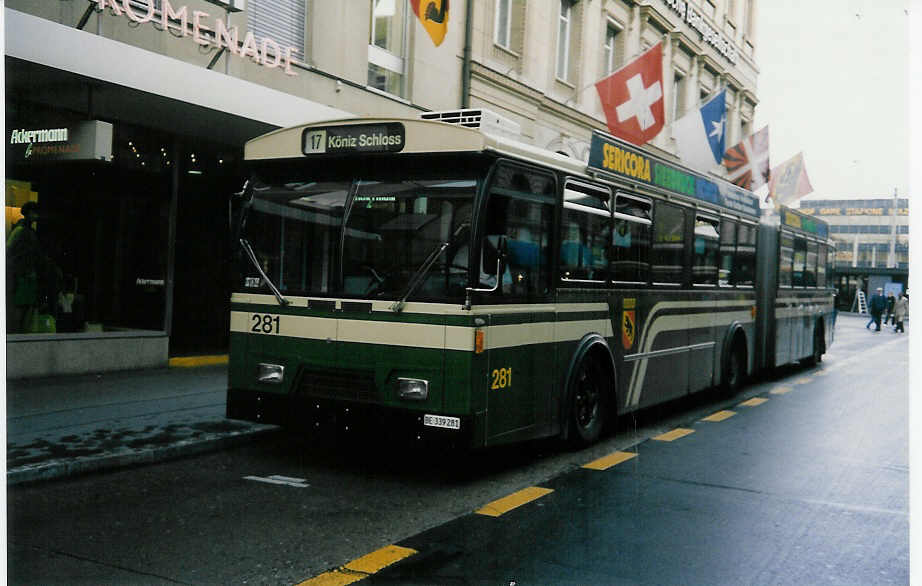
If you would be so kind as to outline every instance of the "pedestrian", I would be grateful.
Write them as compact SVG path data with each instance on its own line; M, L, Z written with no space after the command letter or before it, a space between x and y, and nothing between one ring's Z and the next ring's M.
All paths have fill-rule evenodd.
M874 296L872 296L869 302L869 311L871 315L871 319L866 326L867 330L872 322L876 325L875 332L880 332L881 328L881 320L883 312L885 311L887 302L883 294L883 288L878 287Z
M31 201L25 203L20 210L22 217L13 227L6 241L6 262L7 272L6 276L7 296L7 325L9 333L21 333L27 331L27 325L38 304L39 296L39 280L41 257L39 240L33 225L39 220L39 212L37 203Z
M896 300L894 311L894 322L895 324L894 333L904 333L904 321L908 312L908 296L904 293L897 302Z
M887 295L887 301L886 312L885 317L883 321L884 325L889 324L895 325L893 318L894 307L896 300L894 294L891 290Z

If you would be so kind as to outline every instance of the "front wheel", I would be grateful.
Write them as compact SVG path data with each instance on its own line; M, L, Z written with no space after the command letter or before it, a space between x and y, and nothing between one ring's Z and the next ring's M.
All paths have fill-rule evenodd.
M569 415L570 432L569 436L571 443L577 446L584 446L594 443L600 436L605 423L606 413L606 403L604 377L597 365L590 360L583 360L580 364L573 380L570 394Z

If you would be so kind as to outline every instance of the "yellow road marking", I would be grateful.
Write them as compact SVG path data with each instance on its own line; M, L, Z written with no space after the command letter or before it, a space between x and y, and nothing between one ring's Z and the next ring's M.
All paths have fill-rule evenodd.
M209 356L174 357L169 359L169 367L193 367L215 365L224 364L228 364L229 359L229 355L213 355Z
M350 562L339 568L321 574L299 584L298 586L339 586L353 583L363 579L399 561L418 553L416 550L393 545L389 545Z
M693 433L695 431L691 429L681 428L677 428L671 431L651 438L658 441L663 441L670 442Z
M584 468L596 470L605 470L616 465L636 457L636 453L618 451L593 461L582 466Z
M784 385L780 385L772 389L769 393L777 395L785 394L792 391L793 389L792 387Z
M739 404L741 406L754 407L762 404L768 401L768 399L756 397L750 399Z
M736 413L732 411L726 410L722 410L717 412L716 412L707 417L703 418L702 421L718 422L723 421L735 415Z
M552 489L540 487L529 487L487 504L475 512L482 515L497 517L516 508L542 497L552 492Z
M802 377L793 382L797 384L803 384L811 382L814 378L812 376L808 376L806 377Z

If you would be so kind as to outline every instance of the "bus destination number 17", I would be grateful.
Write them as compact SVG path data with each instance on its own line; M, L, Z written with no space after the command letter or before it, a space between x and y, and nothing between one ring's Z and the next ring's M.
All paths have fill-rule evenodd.
M253 313L250 318L251 324L251 332L261 334L280 334L280 316L278 315Z
M327 140L327 130L314 130L306 133L303 140L303 150L304 154L322 154L327 152L326 146Z

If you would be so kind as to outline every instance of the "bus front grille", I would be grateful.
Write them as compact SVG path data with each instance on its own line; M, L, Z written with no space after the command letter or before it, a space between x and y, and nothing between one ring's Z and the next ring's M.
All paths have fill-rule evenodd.
M296 393L301 396L360 401L374 401L377 397L373 374L368 372L346 371L339 371L335 372L305 369L302 373L299 385L296 388Z

